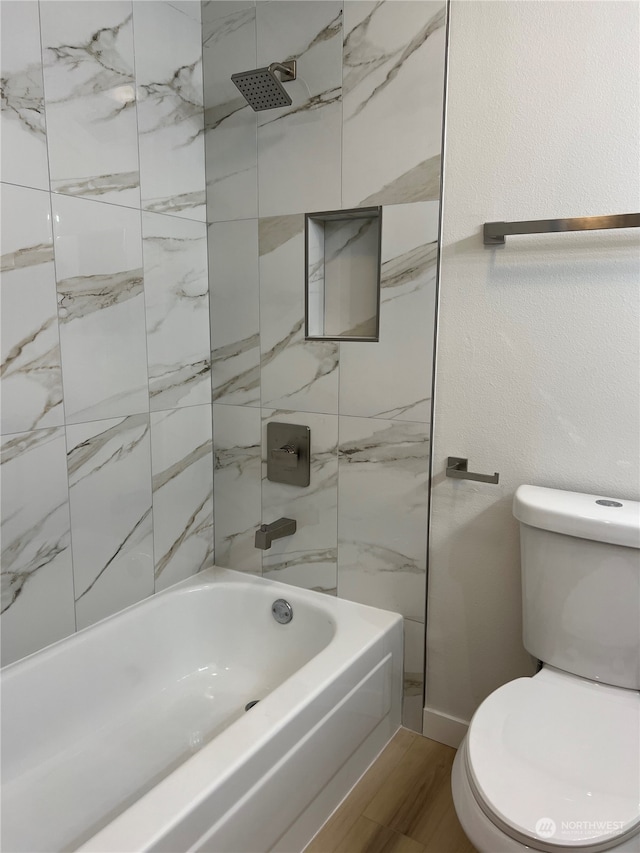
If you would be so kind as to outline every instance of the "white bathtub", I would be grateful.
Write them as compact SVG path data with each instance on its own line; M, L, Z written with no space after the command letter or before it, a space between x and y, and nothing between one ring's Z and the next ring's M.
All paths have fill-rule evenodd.
M73 850L119 853L127 851L214 851L218 853L301 850L400 725L402 630L400 616L231 571L214 568L2 670L2 850L6 853ZM284 626L273 620L271 603L283 597L293 605L293 620ZM244 706L255 699L262 701L246 713Z

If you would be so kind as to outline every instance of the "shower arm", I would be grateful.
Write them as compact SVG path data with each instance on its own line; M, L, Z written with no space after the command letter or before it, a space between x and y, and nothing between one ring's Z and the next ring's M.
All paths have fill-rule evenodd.
M278 62L274 62L269 65L269 71L274 72L276 71L280 73L286 81L291 81L296 79L297 73L297 60L291 60L283 63Z

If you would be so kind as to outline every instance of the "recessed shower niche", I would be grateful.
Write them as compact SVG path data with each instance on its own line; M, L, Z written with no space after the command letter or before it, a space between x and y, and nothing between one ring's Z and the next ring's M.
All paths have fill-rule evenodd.
M305 256L306 278L305 305L305 339L365 341L379 341L379 321L382 209L375 207L307 214L305 218Z

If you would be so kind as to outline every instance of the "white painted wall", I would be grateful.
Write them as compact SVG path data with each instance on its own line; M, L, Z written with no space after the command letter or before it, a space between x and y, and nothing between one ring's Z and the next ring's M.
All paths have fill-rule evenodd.
M467 721L485 696L505 681L531 672L531 662L521 643L519 532L510 512L513 493L519 484L526 483L639 499L640 495L640 234L636 230L510 238L502 249L483 248L481 230L484 221L624 213L640 210L640 5L636 2L472 2L453 0L451 18L442 261L437 376L427 638L427 700L425 733L453 741L460 730L447 717ZM501 473L497 487L444 478L446 456L468 456L471 470Z

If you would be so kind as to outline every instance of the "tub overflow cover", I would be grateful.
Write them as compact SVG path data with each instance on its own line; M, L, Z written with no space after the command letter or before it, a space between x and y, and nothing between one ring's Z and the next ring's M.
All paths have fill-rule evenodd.
M275 620L281 624L287 624L293 619L293 609L289 602L283 599L278 599L272 603L272 613Z

